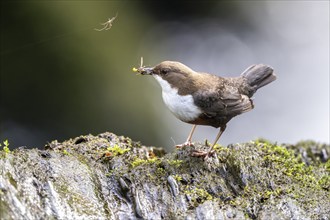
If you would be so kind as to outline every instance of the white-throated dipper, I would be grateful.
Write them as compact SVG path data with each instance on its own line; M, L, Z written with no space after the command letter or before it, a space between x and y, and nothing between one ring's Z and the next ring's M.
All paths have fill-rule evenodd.
M154 67L146 67L142 66L132 70L144 75L151 75L157 80L161 87L163 100L166 105L175 116L182 121L193 125L192 129L185 143L179 146L192 145L191 141L193 133L197 125L205 125L212 126L216 128L221 128L216 137L214 142L210 147L208 151L194 151L191 156L203 156L206 158L213 154L213 148L224 131L229 120L238 115L253 109L253 103L251 98L258 89L270 83L276 79L275 75L272 68L264 64L253 65L248 68L238 77L222 77L206 73L196 72L183 64L179 62L171 61L164 61Z

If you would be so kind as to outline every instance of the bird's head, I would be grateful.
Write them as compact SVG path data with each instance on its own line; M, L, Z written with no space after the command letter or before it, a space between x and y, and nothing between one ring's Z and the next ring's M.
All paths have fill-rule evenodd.
M193 78L196 73L196 72L191 69L185 65L179 62L173 61L164 61L153 67L143 67L143 66L136 69L133 69L133 71L137 72L142 75L153 75L159 83L162 79L166 81L173 86L176 87L181 83L189 81Z

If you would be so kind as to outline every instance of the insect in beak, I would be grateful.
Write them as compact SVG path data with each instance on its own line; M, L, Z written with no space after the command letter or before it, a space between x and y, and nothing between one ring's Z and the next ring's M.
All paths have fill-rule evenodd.
M137 68L133 67L132 71L135 72L140 75L152 75L153 71L153 68L149 67L143 66L143 57L141 57L141 60L140 67Z

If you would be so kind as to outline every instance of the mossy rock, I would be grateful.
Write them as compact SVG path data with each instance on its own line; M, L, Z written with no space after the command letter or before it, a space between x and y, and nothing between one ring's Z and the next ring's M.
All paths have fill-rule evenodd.
M215 155L206 161L201 158L191 157L192 149L206 149L205 144L195 143L193 147L185 147L166 154L161 148L141 146L143 145L128 138L108 133L104 133L97 136L88 135L75 138L63 142L53 141L45 146L45 150L33 149L19 149L0 153L0 219L330 219L330 166L329 162L330 148L328 144L319 144L312 141L302 142L295 145L279 145L263 140L258 140L247 143L230 145L226 147L217 146Z

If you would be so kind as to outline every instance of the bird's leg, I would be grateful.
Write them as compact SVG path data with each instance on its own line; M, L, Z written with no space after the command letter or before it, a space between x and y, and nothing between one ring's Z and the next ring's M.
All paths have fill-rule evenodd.
M185 143L177 145L176 144L176 148L181 148L185 146L190 146L192 145L191 138L192 140L192 136L194 132L197 125L194 124Z
M209 157L213 155L214 154L214 150L213 149L219 139L224 131L225 131L226 127L227 126L222 126L221 128L220 126L220 131L219 131L213 144L214 145L211 145L207 151L203 151L197 150L192 153L192 156L197 157L204 157L205 160Z

